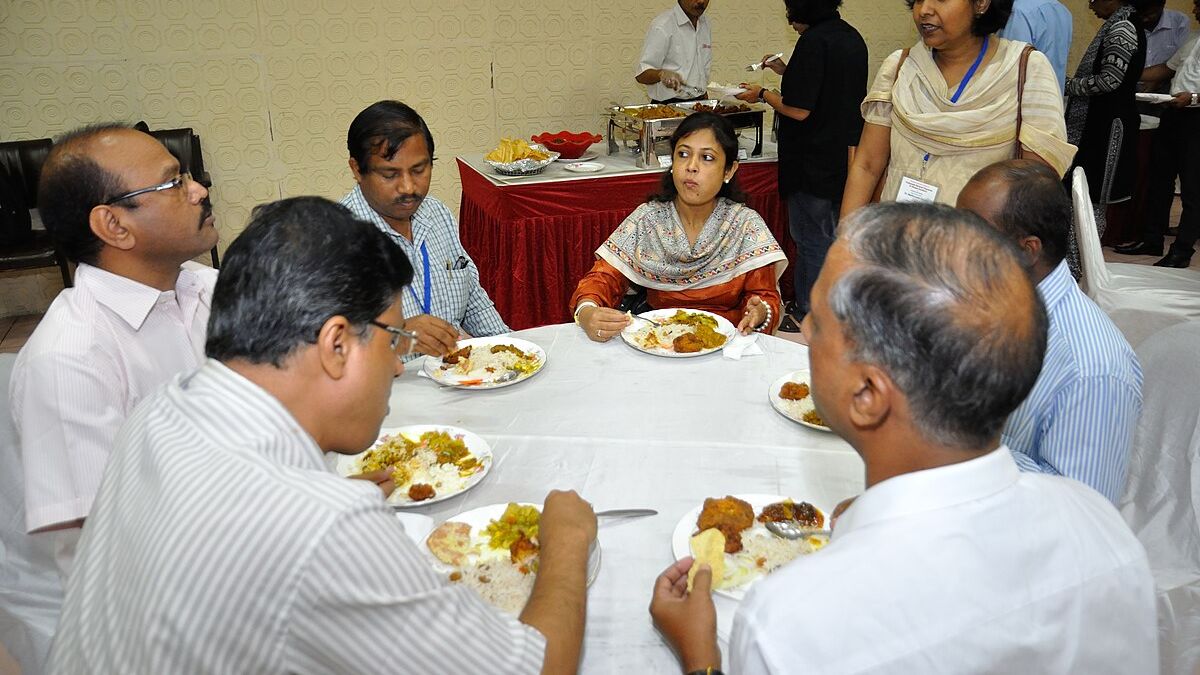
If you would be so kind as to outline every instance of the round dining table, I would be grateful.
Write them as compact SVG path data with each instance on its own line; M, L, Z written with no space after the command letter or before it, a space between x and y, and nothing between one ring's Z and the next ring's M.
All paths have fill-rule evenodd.
M778 414L770 405L769 390L781 375L808 367L808 349L803 345L763 334L756 340L763 353L727 359L721 351L693 358L666 358L637 351L618 338L603 344L589 340L574 323L533 328L511 334L541 346L548 356L543 368L534 376L503 388L474 390L445 387L419 374L423 360L411 361L394 383L385 429L416 424L453 425L479 434L495 454L490 474L469 491L444 501L406 511L428 515L438 523L480 506L516 501L541 503L549 489L574 489L596 509L649 508L659 512L654 517L602 519L597 533L603 562L588 594L587 623L581 669L582 673L677 672L676 659L653 626L648 610L654 580L673 560L670 538L681 517L710 497L751 493L783 495L810 502L827 511L843 499L863 491L863 463L855 451L836 435L802 426ZM737 604L717 594L718 636L725 647Z

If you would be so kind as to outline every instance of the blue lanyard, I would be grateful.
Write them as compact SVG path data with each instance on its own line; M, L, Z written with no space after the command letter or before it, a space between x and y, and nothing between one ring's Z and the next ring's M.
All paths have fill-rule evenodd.
M981 64L987 50L989 43L989 38L985 35L981 48L977 57L966 73L959 85L956 91L949 100L953 103L957 103L961 95ZM924 163L929 160L930 154L926 153L923 159Z
M431 307L431 277L428 252L425 241L421 243L421 249L423 268L423 303L417 296L411 285L408 288L414 300L421 308L423 314L430 315Z

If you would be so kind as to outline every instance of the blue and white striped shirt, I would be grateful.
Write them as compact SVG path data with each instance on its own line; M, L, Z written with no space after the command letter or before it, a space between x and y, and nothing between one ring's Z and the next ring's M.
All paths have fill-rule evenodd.
M1048 343L1041 373L1027 399L1011 414L1001 435L1022 470L1068 476L1089 485L1115 503L1124 486L1133 434L1141 412L1143 375L1135 353L1122 334L1102 310L1079 289L1064 261L1038 285L1038 291L1046 307L1049 319Z
M358 185L341 202L359 219L372 223L402 249L413 266L414 276L410 291L403 294L402 307L405 317L411 317L427 313L443 319L473 337L482 337L506 333L510 330L498 313L493 302L480 284L478 268L462 246L458 233L458 226L448 208L441 201L426 195L412 218L412 242L398 233L367 203ZM430 267L430 310L425 312L416 298L424 298L423 262L420 246L426 245ZM453 269L460 256L466 261L466 268Z

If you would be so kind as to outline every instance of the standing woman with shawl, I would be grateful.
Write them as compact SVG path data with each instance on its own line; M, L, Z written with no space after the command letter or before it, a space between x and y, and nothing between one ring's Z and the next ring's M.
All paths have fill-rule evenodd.
M1089 6L1094 14L1105 22L1089 45L1078 66L1075 75L1066 81L1066 92L1069 98L1066 110L1068 141L1080 147L1074 165L1083 167L1087 175L1092 202L1098 204L1105 170L1112 123L1116 118L1123 121L1124 135L1109 198L1110 203L1131 198L1136 171L1136 148L1140 119L1135 103L1137 84L1143 70L1147 45L1145 34L1137 14L1137 3L1118 0L1090 0Z
M782 312L777 282L788 261L760 215L744 204L735 179L737 168L737 134L728 120L712 113L694 113L685 119L671 137L672 167L663 177L662 192L634 210L596 252L597 262L578 284L571 300L576 322L593 341L604 342L618 335L629 323L628 317L616 308L632 286L644 288L650 308L678 308L706 310L726 317L745 335L753 331L774 332Z
M1047 58L1034 50L1023 57L1025 44L996 37L994 33L1004 26L1011 12L1012 0L906 0L922 40L910 49L895 52L884 61L862 105L865 127L848 177L841 212L845 216L879 196L881 200L932 201L953 205L962 187L981 167L1017 156L1043 161L1062 176L1070 164L1076 149L1067 143L1059 82Z

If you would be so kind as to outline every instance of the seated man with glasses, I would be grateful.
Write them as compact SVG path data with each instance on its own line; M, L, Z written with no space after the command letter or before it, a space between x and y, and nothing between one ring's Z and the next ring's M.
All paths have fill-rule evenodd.
M230 246L216 286L204 365L193 374L180 375L146 401L130 419L111 457L68 590L49 671L57 673L567 673L578 668L586 607L586 572L589 543L596 537L596 519L589 505L572 492L550 492L539 522L539 567L530 597L518 618L490 606L474 591L435 572L377 489L368 484L340 477L326 469L325 453L358 453L372 444L387 413L393 378L404 370L399 357L412 347L400 302L414 273L403 252L369 224L355 219L341 206L317 197L301 197L259 206L242 235Z
M88 514L119 428L140 400L176 374L200 365L216 270L187 261L214 247L218 238L206 189L180 170L179 162L152 136L117 124L82 128L59 139L44 162L39 185L39 207L44 224L62 252L77 265L73 287L61 291L18 356L11 383L12 415L19 435L25 482L25 525L37 537L51 540L61 576L68 575L80 526Z
M358 218L373 224L403 251L414 268L414 281L404 293L403 306L410 328L420 336L416 351L440 357L455 350L460 333L480 338L510 331L479 281L479 271L463 247L453 215L444 203L429 195L434 161L434 140L427 124L415 110L401 102L384 100L372 104L357 115L350 125L347 137L349 167L358 186L340 201Z

